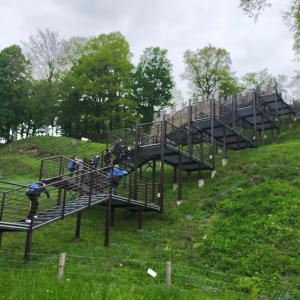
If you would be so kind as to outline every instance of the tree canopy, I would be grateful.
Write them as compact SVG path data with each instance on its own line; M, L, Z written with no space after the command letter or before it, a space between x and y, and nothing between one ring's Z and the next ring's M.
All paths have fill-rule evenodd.
M172 76L172 65L167 56L167 50L156 47L147 47L144 51L140 58L140 60L133 75L133 83L134 97L137 104L137 113L142 116L144 122L149 122L153 121L153 113L158 112L171 105L172 91L174 84Z
M214 47L210 45L202 49L198 49L194 52L190 50L185 51L184 56L185 69L181 76L182 79L188 80L188 85L193 96L201 96L204 94L210 95L217 86L222 87L225 92L226 86L230 84L235 87L233 83L235 80L230 68L231 62L230 54L224 49ZM233 91L235 91L234 87Z
M300 0L290 0L290 2L287 6L287 10L284 12L282 12L283 20L286 25L293 34L294 38L293 50L294 50L298 62L300 58L300 13L299 15L300 7ZM272 1L266 0L240 0L240 4L239 7L243 9L248 16L254 18L255 22L257 22L259 16L263 10L267 7L272 7Z

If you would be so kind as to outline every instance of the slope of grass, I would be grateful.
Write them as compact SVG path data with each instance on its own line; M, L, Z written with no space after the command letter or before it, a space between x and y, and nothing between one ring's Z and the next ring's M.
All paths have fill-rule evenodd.
M275 299L299 299L300 269L299 251L300 247L300 226L299 222L300 198L299 188L300 180L299 144L300 127L297 122L271 145L269 136L267 146L239 151L228 151L228 164L221 168L222 152L216 159L216 176L212 179L209 172L202 173L205 183L201 189L197 189L197 174L192 174L189 182L184 173L183 194L183 204L176 207L177 191L172 190L173 169L166 167L165 178L165 214L145 213L143 221L143 232L137 233L138 218L121 209L116 209L114 230L110 233L110 248L104 248L105 208L97 207L83 212L81 240L74 242L76 217L71 217L43 228L34 233L32 262L27 268L33 271L41 270L39 264L46 262L54 256L56 266L58 260L57 255L62 252L67 252L70 275L74 279L127 285L124 298L115 295L116 299L145 299L152 294L155 300L166 296L162 285L165 280L165 272L164 261L172 260L172 277L174 288L173 298L206 299L246 299L246 295L241 293L267 295ZM25 233L9 234L5 233L3 237L1 257L17 262L1 261L1 265L8 268L8 277L15 273L13 263L19 269L25 242ZM32 144L43 151L45 143L54 148L52 155L63 154L67 156L75 155L69 139L59 137L55 145L62 143L61 149L54 147L49 137L43 137L44 141L32 141L25 146L21 141L12 144L12 149L25 148ZM20 161L25 157L26 167L38 165L38 157L33 158L15 151L12 155L7 146L0 148L0 164L9 161L11 156ZM94 154L101 145L87 144L79 144L76 153L82 156L86 153ZM158 271L156 282L145 275L148 268ZM8 297L13 281L9 280L4 294ZM14 178L13 169L7 168L6 173L8 178ZM152 290L150 294L146 291L138 292L139 287ZM20 174L19 180L24 180L24 175ZM238 294L225 295L233 291ZM89 286L90 291L97 291ZM100 278L101 273L105 278Z
M8 181L17 181L20 183L27 183L39 177L39 170L42 158L53 156L63 155L67 157L72 157L76 155L80 158L90 158L95 154L101 151L105 148L105 144L89 143L77 140L78 144L73 146L71 142L74 139L64 137L39 136L41 137L32 137L14 142L8 145L2 146L0 148L0 169L3 173L2 179Z

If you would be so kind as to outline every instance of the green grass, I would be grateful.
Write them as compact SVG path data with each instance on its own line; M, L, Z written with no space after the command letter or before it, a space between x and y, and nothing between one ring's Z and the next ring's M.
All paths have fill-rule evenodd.
M169 299L255 299L265 295L273 299L300 299L300 267L299 253L300 245L300 195L299 191L300 173L299 150L300 125L298 121L271 145L269 133L266 147L236 151L228 151L228 164L221 168L222 152L216 158L216 176L212 179L209 172L203 172L204 186L198 190L196 172L187 182L187 173L183 177L183 204L176 207L177 191L172 190L173 169L165 167L165 210L164 214L144 213L143 232L137 233L138 218L121 209L116 209L114 230L110 234L110 247L104 248L105 208L97 207L83 212L80 242L75 240L76 216L70 217L34 232L31 261L24 265L22 256L25 245L26 233L4 233L2 242L0 267L5 271L6 283L0 282L0 295L4 295L3 299L36 299L42 297L46 299L107 299L167 299L165 292L165 261L172 260L172 289ZM104 148L103 145L79 142L76 146L71 146L71 138L38 137L12 143L12 152L8 146L0 147L0 169L4 170L4 180L13 180L24 183L38 176L40 157L62 154L66 156L77 154L81 157L89 157ZM57 265L60 252L67 252L66 275L61 285L56 284L57 270L52 266ZM36 147L43 155L32 158L30 154L20 153L18 149L31 149ZM155 279L146 273L148 267L159 273ZM13 161L22 162L22 168L6 164ZM21 173L15 174L19 168Z

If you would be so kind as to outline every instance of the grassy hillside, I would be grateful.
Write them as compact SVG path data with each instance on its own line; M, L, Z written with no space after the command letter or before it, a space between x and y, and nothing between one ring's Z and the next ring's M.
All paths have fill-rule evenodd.
M205 184L201 189L197 189L197 174L192 174L189 182L184 174L183 195L183 204L176 207L177 191L172 190L173 169L166 167L165 182L165 193L166 209L163 215L152 213L144 214L142 233L136 233L138 219L120 209L116 210L114 230L110 234L110 248L104 248L105 208L97 207L83 212L81 239L79 243L74 241L76 217L71 217L46 227L34 233L31 263L25 266L20 264L25 244L25 233L4 234L1 256L14 262L1 261L1 266L6 268L7 285L0 283L0 292L8 298L14 284L15 269L40 273L40 281L46 273L52 279L42 286L21 284L20 290L34 291L39 295L45 290L53 290L54 283L59 252L67 252L69 269L68 279L72 278L72 293L66 288L60 288L60 294L51 295L64 299L63 293L74 299L78 299L73 293L92 299L98 299L95 293L118 299L160 299L164 296L165 261L172 260L173 299L247 299L248 295L266 295L273 299L299 299L300 269L299 251L300 247L300 189L300 163L299 159L300 147L300 125L298 121L271 145L269 135L266 147L228 152L228 165L221 167L222 153L216 158L217 174L212 180L208 171L203 174ZM71 146L71 139L64 138L38 137L12 143L11 153L8 146L0 148L0 169L4 169L4 180L15 179L21 181L37 177L40 157L62 154L69 156L77 154L81 157L92 155L104 147L100 145L80 142L77 146ZM145 273L149 267L159 273L154 280ZM104 284L115 284L118 288L118 292L113 288L103 288ZM18 273L22 282L27 280L23 275ZM26 152L29 149L38 149L36 153ZM88 286L82 287L83 282L89 281ZM15 161L23 167L15 166Z
M36 180L39 175L39 170L42 158L53 156L62 155L69 157L76 155L80 158L90 158L95 154L101 151L105 148L105 145L94 143L89 143L77 140L78 144L73 146L71 143L73 138L61 137L42 136L38 137L32 137L14 142L8 145L0 146L0 168L3 172L3 180L10 181L26 182L30 183L32 180Z

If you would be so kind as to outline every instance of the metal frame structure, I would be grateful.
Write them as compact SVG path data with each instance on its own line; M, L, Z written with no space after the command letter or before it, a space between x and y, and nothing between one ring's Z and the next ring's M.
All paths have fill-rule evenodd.
M27 233L25 252L25 259L29 261L33 231L73 214L77 214L75 238L79 240L82 211L96 205L106 206L105 246L109 245L109 229L114 226L114 214L116 207L139 213L138 230L142 229L142 213L150 211L163 213L164 207L164 165L168 164L174 168L174 175L173 182L178 184L178 200L182 200L182 170L189 174L197 170L199 179L203 170L215 170L215 156L219 147L223 147L223 158L226 159L227 149L239 150L251 147L257 147L257 132L263 135L263 145L265 145L265 130L271 130L273 143L273 129L279 130L279 116L281 115L284 129L284 115L296 114L292 107L285 103L275 86L275 93L264 93L258 88L253 92L242 95L233 95L227 102L213 98L199 102L190 103L181 110L171 115L162 114L161 120L146 124L140 124L138 119L135 129L125 129L108 133L107 144L111 143L111 148L120 137L123 141L123 149L131 146L131 151L127 151L125 156L118 153L114 161L129 172L129 180L119 187L118 195L112 195L113 180L108 177L108 172L113 170L113 166L104 167L104 151L100 152L101 168L96 170L85 163L81 172L73 174L67 169L70 159L62 156L53 157L42 160L39 179L44 181L54 200L49 204L42 197L38 218L26 223L24 217L27 211L24 207L24 200L28 186L0 181L0 200L1 204L0 219L0 246L3 232L23 231ZM152 178L147 178L143 176L142 166L152 167ZM159 182L156 181L156 165L159 160L161 165Z

